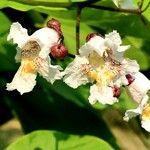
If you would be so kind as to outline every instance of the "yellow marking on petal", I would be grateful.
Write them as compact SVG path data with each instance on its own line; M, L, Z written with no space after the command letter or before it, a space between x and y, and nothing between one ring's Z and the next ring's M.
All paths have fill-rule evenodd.
M149 118L150 120L150 105L149 104L147 105L146 106L143 111L142 116L143 119L148 119Z
M34 62L29 60L27 60L23 62L22 74L31 73L35 73L36 71L36 67Z
M112 71L106 71L104 74L105 78L110 81L112 81L114 79L115 75Z
M89 64L93 67L100 67L98 66L102 67L100 66L104 65L105 62L104 62L103 58L99 56L99 54L94 51L89 55Z
M92 79L93 80L99 81L98 80L101 78L97 75L99 74L95 71L89 71L88 73L88 77Z

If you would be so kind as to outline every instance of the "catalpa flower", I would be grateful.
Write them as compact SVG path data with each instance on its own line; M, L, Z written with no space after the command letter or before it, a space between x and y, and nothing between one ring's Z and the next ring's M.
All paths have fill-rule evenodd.
M45 27L41 29L38 30L31 35L29 36L26 29L21 26L22 25L17 22L11 25L10 32L7 38L7 40L13 40L13 43L16 43L18 47L17 46L16 62L21 62L21 66L19 68L12 81L12 82L7 84L7 90L11 91L16 89L17 90L22 94L28 92L32 90L36 83L36 77L38 72L41 76L42 76L49 82L53 83L56 79L61 79L61 74L59 70L61 70L61 67L57 65L55 66L51 65L50 57L49 56L50 50L55 44L59 44L60 42L60 37L58 32L53 28Z
M135 76L128 75L127 78L129 82L129 85L127 86L127 90L132 99L138 104L138 107L135 109L131 109L126 111L124 118L124 120L128 121L129 119L138 115L140 115L141 119L141 126L146 130L150 132L150 105L148 104L148 100L149 98L147 94L148 90L150 90L150 80L143 75L143 74L139 72L134 75Z
M134 5L133 0L113 0L114 3L117 7L125 9L135 9L136 7Z
M133 74L138 71L139 67L137 63L134 61L126 59L123 58L123 53L131 46L121 46L122 42L119 34L115 31L105 35L105 38L98 35L92 34L88 35L87 40L87 42L81 47L79 51L79 55L76 55L74 61L70 63L67 67L64 72L64 82L73 88L77 88L78 86L83 85L90 82L94 84L90 87L90 92L89 101L92 105L93 104L97 101L101 102L103 104L113 104L113 103L118 101L118 99L117 99L120 95L120 86L127 83L126 74L130 74L129 73Z

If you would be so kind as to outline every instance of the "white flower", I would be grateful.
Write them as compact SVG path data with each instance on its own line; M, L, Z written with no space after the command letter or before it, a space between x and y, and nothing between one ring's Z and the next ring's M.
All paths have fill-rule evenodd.
M126 61L126 64L120 64L124 61L123 55L124 51L130 47L128 46L121 46L122 42L119 34L115 31L114 31L109 34L106 34L104 38L96 35L93 37L79 49L79 55L77 55L73 61L67 67L64 71L64 82L73 88L77 88L78 86L83 85L89 82L94 83L94 84L90 89L90 93L89 100L92 104L96 102L97 101L101 102L103 104L113 104L113 103L118 101L117 97L115 97L116 93L114 93L114 86L116 86L116 83L120 76L124 76L124 79L126 74L125 73L121 73L121 70L125 68L125 67L129 70L127 66L128 66L128 61ZM120 85L116 88L119 88L121 84L117 84ZM131 69L129 72L131 71L132 74L132 70Z
M12 81L12 82L7 84L7 90L11 91L16 89L17 90L22 94L28 92L32 90L36 83L35 78L36 80L37 73L38 73L43 76L46 80L52 83L57 79L61 79L61 74L59 70L61 70L61 66L52 66L50 62L50 56L49 58L50 49L53 45L59 42L59 37L56 31L50 28L46 27L40 29L35 32L30 36L27 34L27 30L21 26L18 22L11 24L10 32L7 38L7 40L11 40L18 45L17 49L17 53L15 58L17 62L21 62L21 66L19 68Z
M147 94L150 88L150 80L143 75L143 74L139 72L134 75L134 80L131 84L126 87L128 91L129 94L133 100L139 104L139 106L135 109L131 109L126 111L125 115L124 120L128 121L129 119L138 115L142 116L141 117L141 124L144 129L150 132L150 105L148 104L148 100L149 98Z
M117 7L125 9L135 9L136 8L133 2L133 0L113 0L114 3Z

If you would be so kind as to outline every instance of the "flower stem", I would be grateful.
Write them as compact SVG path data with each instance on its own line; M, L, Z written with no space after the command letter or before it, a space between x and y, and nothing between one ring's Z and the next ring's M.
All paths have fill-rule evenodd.
M81 5L77 5L77 10L76 23L76 53L79 54L80 40L80 24L81 12L82 8Z
M139 9L129 9L115 8L105 6L95 5L86 5L86 7L88 7L98 9L109 11L116 12L121 12L128 13L139 14L137 15L141 14L141 10Z

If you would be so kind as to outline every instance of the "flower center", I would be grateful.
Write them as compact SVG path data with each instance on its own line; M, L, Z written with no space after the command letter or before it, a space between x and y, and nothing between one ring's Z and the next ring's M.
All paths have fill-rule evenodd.
M102 86L106 86L110 84L116 76L118 74L119 66L115 64L112 64L112 58L111 61L108 57L109 57L109 53L108 52L107 58L106 60L106 57L100 57L96 52L92 52L89 56L89 64L91 65L91 69L89 71L88 69L87 75L90 79L97 82L97 84L101 85Z
M22 48L21 51L21 55L22 59L32 59L38 56L39 53L41 49L39 44L35 41L31 40L32 41L28 41Z

